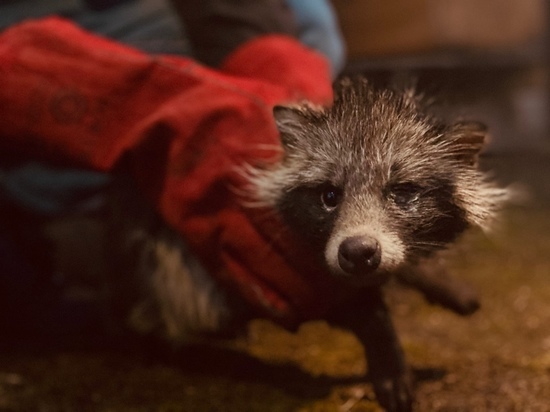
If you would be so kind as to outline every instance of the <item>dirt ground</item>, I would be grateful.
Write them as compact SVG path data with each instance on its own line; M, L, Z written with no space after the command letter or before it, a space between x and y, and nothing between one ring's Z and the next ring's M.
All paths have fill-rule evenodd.
M360 378L367 368L361 348L354 337L343 331L332 329L322 322L307 323L294 335L264 321L254 321L247 336L226 346L193 347L178 355L159 358L145 356L128 344L112 345L99 339L66 345L53 345L46 351L29 344L0 354L0 411L307 411L378 411L371 386ZM463 318L426 303L415 292L398 288L391 288L388 297L406 354L419 379L416 389L416 411L499 411L537 412L550 411L550 168L550 156L532 155L493 159L499 175L506 181L519 181L531 190L531 200L524 205L511 207L503 218L502 226L489 238L475 232L465 237L452 260L452 272L474 284L482 297L482 309L471 317Z

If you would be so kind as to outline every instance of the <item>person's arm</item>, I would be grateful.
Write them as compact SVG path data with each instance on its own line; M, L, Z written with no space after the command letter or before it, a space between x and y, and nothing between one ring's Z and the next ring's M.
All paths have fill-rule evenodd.
M326 103L332 99L329 69L323 58L290 38L269 36L246 43L225 60L232 73L209 70L191 60L174 57L152 57L85 32L61 19L49 19L16 26L0 35L0 149L38 160L44 160L65 166L73 165L103 171L123 170L131 175L167 223L183 235L195 253L213 274L240 291L247 301L269 315L275 310L282 318L294 312L279 297L293 295L298 281L306 294L318 295L318 285L309 285L303 276L296 274L293 264L273 250L271 240L261 241L263 237L273 235L267 226L253 218L253 212L242 207L242 198L238 193L245 189L246 182L235 170L242 164L273 161L280 140L272 115L272 106L297 98ZM251 61L267 61L274 55L286 70L270 81L274 73L261 65L252 70ZM301 314L316 312L319 299L296 299ZM264 290L265 298L257 298Z
M203 63L213 67L219 67L227 56L243 44L260 36L272 34L277 34L295 37L298 32L294 15L284 0L171 0L185 28L186 34L191 45L194 58Z

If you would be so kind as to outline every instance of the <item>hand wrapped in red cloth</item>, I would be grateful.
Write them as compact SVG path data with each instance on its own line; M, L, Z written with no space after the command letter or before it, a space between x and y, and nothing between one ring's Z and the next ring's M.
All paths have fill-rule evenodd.
M307 318L320 316L328 307L334 294L333 282L303 258L307 254L271 212L243 207L240 192L247 183L236 170L240 165L269 162L281 155L279 137L272 115L272 108L275 104L304 99L327 104L332 96L329 68L323 57L307 49L291 38L279 35L263 36L242 45L225 60L219 71L210 70L189 59L170 56L150 56L85 32L63 20L52 18L16 26L0 35L0 148L27 158L106 171L126 167L168 224L178 230L206 267L227 287L240 293L259 313L289 325Z

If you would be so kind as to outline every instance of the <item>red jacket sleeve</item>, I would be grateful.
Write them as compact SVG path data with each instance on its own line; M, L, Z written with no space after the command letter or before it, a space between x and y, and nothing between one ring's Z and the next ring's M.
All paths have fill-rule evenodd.
M292 39L280 36L263 37L246 44L229 56L220 72L207 69L188 59L171 56L153 57L87 33L63 20L52 18L23 24L0 34L0 148L38 159L108 171L122 164L128 169L168 223L178 230L207 267L229 287L238 290L251 305L266 313L278 318L309 317L320 310L318 303L324 299L317 280L313 282L297 269L301 265L281 247L275 246L268 229L254 216L256 212L243 208L236 193L244 183L235 170L238 165L273 159L273 153L267 153L262 147L280 144L271 111L274 104L304 98L320 103L331 100L330 75L328 65L321 56L305 48Z

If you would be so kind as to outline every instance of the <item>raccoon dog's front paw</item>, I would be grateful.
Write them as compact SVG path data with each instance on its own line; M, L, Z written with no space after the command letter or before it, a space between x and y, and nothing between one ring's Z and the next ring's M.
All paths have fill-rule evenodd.
M412 410L412 393L410 381L406 376L397 376L392 378L374 379L372 381L377 399L378 403L388 412L408 412Z

